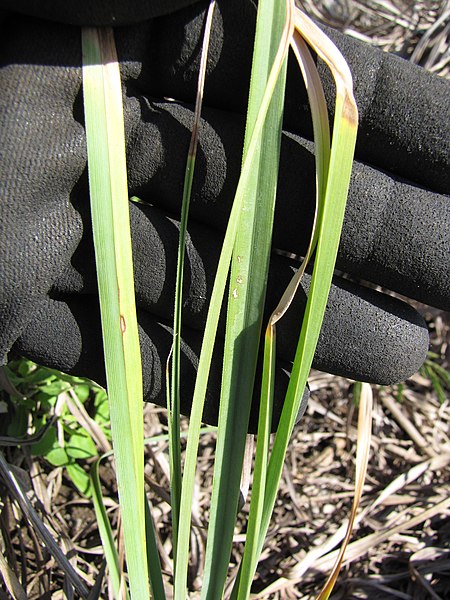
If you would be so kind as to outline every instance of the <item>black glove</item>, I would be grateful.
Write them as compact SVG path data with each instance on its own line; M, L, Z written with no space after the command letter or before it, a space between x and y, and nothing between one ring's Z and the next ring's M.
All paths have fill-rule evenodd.
M86 170L86 150L81 91L81 49L79 24L137 24L117 27L115 33L123 80L129 190L148 204L130 203L137 296L146 399L165 405L164 370L170 349L177 239L184 170L189 141L206 2L172 12L185 2L39 2L2 0L3 7L31 14L35 11L48 20L7 12L1 38L1 241L0 350L3 364L9 355L22 354L38 362L104 382L104 376ZM330 31L353 71L360 121L358 144L338 262L340 270L437 307L448 308L449 202L447 196L450 172L448 83L398 58L380 52ZM252 1L222 0L215 13L191 211L185 293L182 378L183 410L188 411L207 308L222 238L239 174L254 29L255 10ZM387 384L405 379L419 368L429 347L426 324L412 306L344 279L335 278L314 362L315 368L365 381ZM274 229L274 248L302 255L309 239L314 199L314 163L309 108L298 68L292 60L289 67L278 198ZM299 331L309 280L307 276L291 310L278 326L278 412ZM274 252L266 305L270 314L298 263ZM204 420L216 419L220 361L215 359ZM319 60L330 107L334 96L332 80Z

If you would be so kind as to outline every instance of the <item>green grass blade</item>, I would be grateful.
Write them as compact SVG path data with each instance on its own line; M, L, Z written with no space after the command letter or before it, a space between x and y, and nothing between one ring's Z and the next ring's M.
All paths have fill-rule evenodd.
M245 600L249 595L259 556L257 540L259 535L263 513L272 416L276 347L276 324L284 315L291 304L307 265L315 248L317 240L317 221L322 213L329 165L330 149L330 137L327 108L323 87L308 47L295 31L292 45L303 74L311 108L315 143L316 181L316 208L310 242L304 260L284 292L278 305L270 317L265 336L263 371L260 408L253 483L245 547L241 566L233 590L232 599Z
M270 255L280 146L286 69L284 65L273 93L261 138L260 147L254 161L251 178L246 188L232 259L225 343L217 444L202 598L209 599L219 598L223 591L228 567L240 490L240 483L259 346ZM258 11L244 151L245 158L273 61L277 52L286 21L286 5L272 0L260 0Z
M151 587L152 597L153 600L165 600L166 597L164 587L160 558L156 540L156 535L151 510L151 504L145 495L144 501L145 505L145 523L147 547L147 561Z
M131 594L134 600L149 598L144 519L143 436L143 408L141 363L135 303L127 186L121 82L112 29L83 28L82 36L83 58L83 86L88 156L88 167L94 240L101 313L106 372L119 496L122 513L125 547Z
M264 94L243 165L228 223L219 261L211 297L199 361L198 371L192 404L183 478L181 505L181 513L188 516L180 525L174 595L175 600L185 600L190 528L190 513L192 504L197 453L202 415L217 327L229 270L236 232L245 190L252 173L253 163L260 144L260 136L275 85L287 54L289 40L292 30L292 23L287 23L283 35L283 42L277 52Z
M199 128L210 36L212 21L215 5L215 1L211 1L209 7L206 19L198 81L193 126L187 160L185 172L179 235L175 297L173 335L173 348L170 395L168 404L169 414L170 455L172 524L173 530L174 565L176 565L176 557L178 542L178 533L180 514L181 490L182 476L181 465L180 428L180 365L181 343L181 320L183 299L182 294L187 225L198 141Z
M325 310L336 258L349 184L357 129L357 112L352 93L351 76L345 61L330 40L296 8L296 27L320 56L328 63L335 79L337 94L329 170L324 203L318 222L318 241L313 273L304 318L285 402L268 467L265 504L258 546L261 551L275 501L285 454L295 421L296 416L313 358Z
M114 596L116 598L120 598L121 594L125 594L124 598L129 598L128 592L125 586L121 574L119 558L114 539L113 531L104 504L99 475L99 465L102 460L111 455L111 451L104 454L95 461L92 467L90 475L92 486L92 497L98 526L106 561L109 570ZM165 600L165 595L160 562L149 504L145 497L145 519L147 550L147 561L151 585L152 597L155 600Z
M115 544L113 531L104 504L99 475L99 465L102 457L95 461L92 466L90 475L92 486L92 496L97 523L104 552L106 561L109 571L113 593L115 598L120 598L120 589L125 590L126 598L129 598L128 593L121 579L121 573L118 552Z
M259 556L257 542L263 513L267 466L268 462L273 402L275 365L276 330L270 324L266 330L264 352L263 371L258 429L250 508L243 558L230 600L246 600L249 596L252 582Z

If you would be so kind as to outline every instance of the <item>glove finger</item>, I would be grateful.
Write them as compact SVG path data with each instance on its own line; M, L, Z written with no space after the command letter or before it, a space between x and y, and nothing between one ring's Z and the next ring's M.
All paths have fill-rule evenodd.
M360 128L356 154L359 159L441 193L448 193L450 186L450 106L448 102L449 83L404 60L371 47L339 32L326 29L347 60L354 79L355 97L359 108ZM194 102L203 29L205 5L197 4L168 17L164 17L153 22L149 56L155 56L157 61L143 61L143 68L140 78L143 86L156 96L171 97L188 102ZM219 3L215 16L210 55L210 71L205 90L205 103L216 108L245 113L253 43L255 8L252 1L226 0ZM311 139L312 134L306 93L295 60L290 60L286 98L285 121L288 129ZM318 64L330 110L334 104L334 82L326 66L319 59ZM123 43L127 51L133 44L133 52L138 52L139 36L132 39L124 32ZM118 35L119 49L122 40Z
M102 385L106 385L106 380L102 356L102 346L98 300L92 296L74 297L59 301L48 298L41 304L33 320L13 348L13 354L22 355L38 362L63 371L87 377ZM165 373L167 360L172 346L172 332L167 324L144 311L140 311L138 317L143 370L143 388L145 400L166 407ZM181 394L181 414L189 415L190 411L202 334L196 330L185 328L181 348L181 368L183 384ZM202 420L213 424L217 423L221 376L220 363L221 342L214 354ZM276 368L276 381L272 427L276 428L281 412L284 396L287 386L289 364L279 359ZM257 412L258 402L253 403L250 422L250 431L255 432L257 428ZM303 415L309 395L308 387L304 393L304 397L298 419ZM255 390L255 398L260 396L258 384ZM262 379L258 371L257 382Z

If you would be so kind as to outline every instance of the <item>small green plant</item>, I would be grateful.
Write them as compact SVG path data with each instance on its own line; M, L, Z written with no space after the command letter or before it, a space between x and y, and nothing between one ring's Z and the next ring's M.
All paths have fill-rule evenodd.
M89 497L91 493L90 478L86 469L88 460L98 456L99 441L93 439L85 422L90 421L108 443L111 438L109 423L109 406L105 390L81 378L65 375L54 370L39 366L28 360L22 359L10 363L5 369L5 375L18 393L10 396L10 406L11 416L4 435L18 445L22 439L29 447L32 455L42 457L54 467L64 467L68 475L81 494ZM89 400L89 414L85 406Z
M435 361L440 357L435 353L429 351L428 356L420 370L420 374L427 379L429 379L441 405L447 400L450 389L450 373L437 362Z

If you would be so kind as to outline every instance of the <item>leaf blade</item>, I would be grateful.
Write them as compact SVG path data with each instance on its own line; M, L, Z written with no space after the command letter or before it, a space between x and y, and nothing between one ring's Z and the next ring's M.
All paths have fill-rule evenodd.
M265 123L260 135L259 147L253 159L252 170L244 195L233 252L230 281L219 416L219 425L205 565L205 575L202 598L215 599L222 593L226 576L239 497L241 475L259 345L270 254L281 136L286 66L285 61L272 95ZM280 47L287 42L283 37L290 27L291 3L284 4L270 0L262 0L258 6L255 46L244 149L244 161L248 154L251 136L255 129L272 65Z
M142 373L135 302L126 172L124 127L120 76L112 29L82 28L83 67L83 87L88 155L88 168L94 241L100 302L105 363L119 494L124 526L124 535L131 592L134 598L147 600L149 596L145 545L144 514Z

